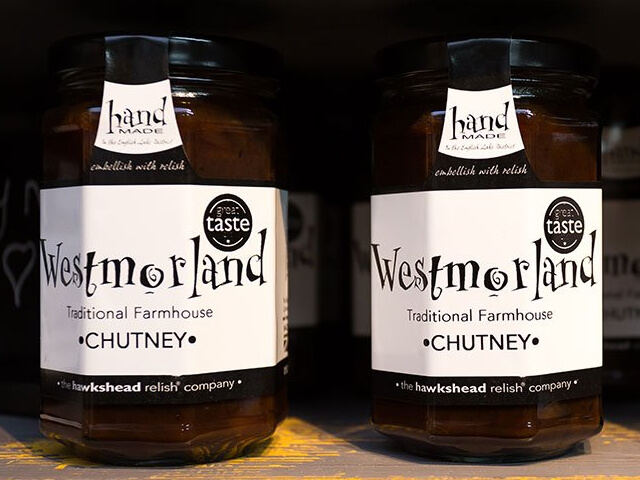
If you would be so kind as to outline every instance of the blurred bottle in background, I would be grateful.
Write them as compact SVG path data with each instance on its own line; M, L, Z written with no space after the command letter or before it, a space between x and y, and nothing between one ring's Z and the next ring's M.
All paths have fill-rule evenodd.
M320 253L321 200L317 190L307 184L304 177L292 178L289 193L288 218L289 306L289 394L294 397L310 395L315 389L318 378L318 353L320 313Z
M603 264L603 393L608 396L627 397L640 395L640 89L640 67L629 65L603 66L600 82L596 89L593 101L603 120L602 145L603 230L604 259Z
M357 182L357 194L352 200L350 214L350 255L351 287L350 291L351 325L351 333L353 342L355 378L354 383L356 394L363 395L370 395L371 369L371 255L370 251L371 229L371 208L369 192L369 176L362 175Z
M283 107L287 135L289 209L288 214L289 256L289 393L292 399L330 397L342 391L348 373L348 315L346 311L348 298L347 235L348 224L346 194L349 183L345 133L343 127L344 105L341 101L342 88L339 82L304 76L292 75L283 87Z

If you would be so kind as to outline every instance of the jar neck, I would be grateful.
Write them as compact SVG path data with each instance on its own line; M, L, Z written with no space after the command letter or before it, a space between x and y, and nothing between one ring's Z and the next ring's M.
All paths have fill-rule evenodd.
M176 69L169 72L169 77L174 97L197 98L223 94L230 94L251 97L256 97L262 100L271 101L275 99L279 86L275 79L244 75L233 72L217 71L198 69ZM58 73L55 83L56 87L55 96L62 100L75 100L98 97L102 94L104 82L104 69L77 69Z
M513 69L511 75L511 84L515 98L527 98L543 96L548 99L556 101L587 101L591 95L595 86L595 78L556 72L539 71L534 69ZM383 101L388 101L395 97L436 96L446 97L449 80L446 72L417 72L384 79L379 82Z

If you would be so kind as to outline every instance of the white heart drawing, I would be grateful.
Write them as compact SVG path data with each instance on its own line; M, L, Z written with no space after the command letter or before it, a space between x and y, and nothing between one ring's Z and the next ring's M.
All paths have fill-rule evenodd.
M20 308L21 304L21 295L24 284L33 270L35 265L36 255L35 245L33 241L28 241L23 243L15 242L11 243L6 246L2 255L2 264L3 270L13 289L14 297L14 303L16 308ZM21 272L17 275L13 272L9 263L9 258L13 253L28 254L28 260Z

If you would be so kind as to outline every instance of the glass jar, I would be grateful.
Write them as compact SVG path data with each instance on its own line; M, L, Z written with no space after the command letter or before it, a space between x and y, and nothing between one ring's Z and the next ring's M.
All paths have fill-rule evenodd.
M604 250L603 338L603 393L605 397L637 398L640 393L640 291L638 284L638 262L640 258L640 231L638 224L640 213L640 96L637 87L640 76L640 68L627 64L609 65L603 67L598 85L594 93L593 101L594 107L602 117L603 128L602 141L602 163Z
M229 38L184 36L98 35L65 39L52 47L50 57L56 85L56 104L45 113L41 233L41 326L42 431L92 460L121 464L169 464L213 461L238 455L270 437L287 413L286 387L287 325L286 193L282 184L284 169L278 154L279 121L274 105L282 59L269 47Z
M533 460L563 454L580 442L598 433L603 426L600 376L602 364L602 274L601 192L599 182L600 124L586 103L598 76L598 56L589 46L545 38L461 38L453 39L418 39L387 47L376 57L383 103L373 120L372 243L372 421L374 428L414 452L436 458L468 462Z

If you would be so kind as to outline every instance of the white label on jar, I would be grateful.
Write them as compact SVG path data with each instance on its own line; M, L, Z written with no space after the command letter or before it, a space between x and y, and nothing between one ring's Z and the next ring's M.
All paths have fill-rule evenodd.
M319 198L317 194L297 192L290 192L288 213L289 219L288 227L289 241L289 286L290 290L289 323L290 328L303 328L314 327L319 324L319 267L318 263L319 249Z
M162 185L124 186L83 186L42 190L41 239L41 364L44 369L82 375L186 375L274 366L286 356L287 319L286 244L283 192L274 188L189 185Z
M438 151L443 154L464 159L482 159L495 158L524 150L516 114L511 85L482 91L468 91L448 88L446 109L442 135Z
M372 361L374 370L434 377L520 377L595 368L602 366L602 297L601 190L592 188L574 189L545 188L415 192L372 196Z
M371 234L371 201L363 201L353 204L351 210L351 240L350 244L351 250L351 302L352 332L355 337L370 337L371 333L371 256L370 252Z
M167 79L154 83L138 85L120 84L105 81L100 119L94 145L108 151L126 154L144 154L165 151L182 145L181 137L178 128L172 100L170 81Z
M609 339L619 339L640 338L640 224L632 219L640 218L640 200L605 200L603 204L604 248L603 272L604 276L603 294L604 310L604 338Z
M640 177L640 126L628 128L611 126L603 128L602 139L602 177L608 179L620 180Z

